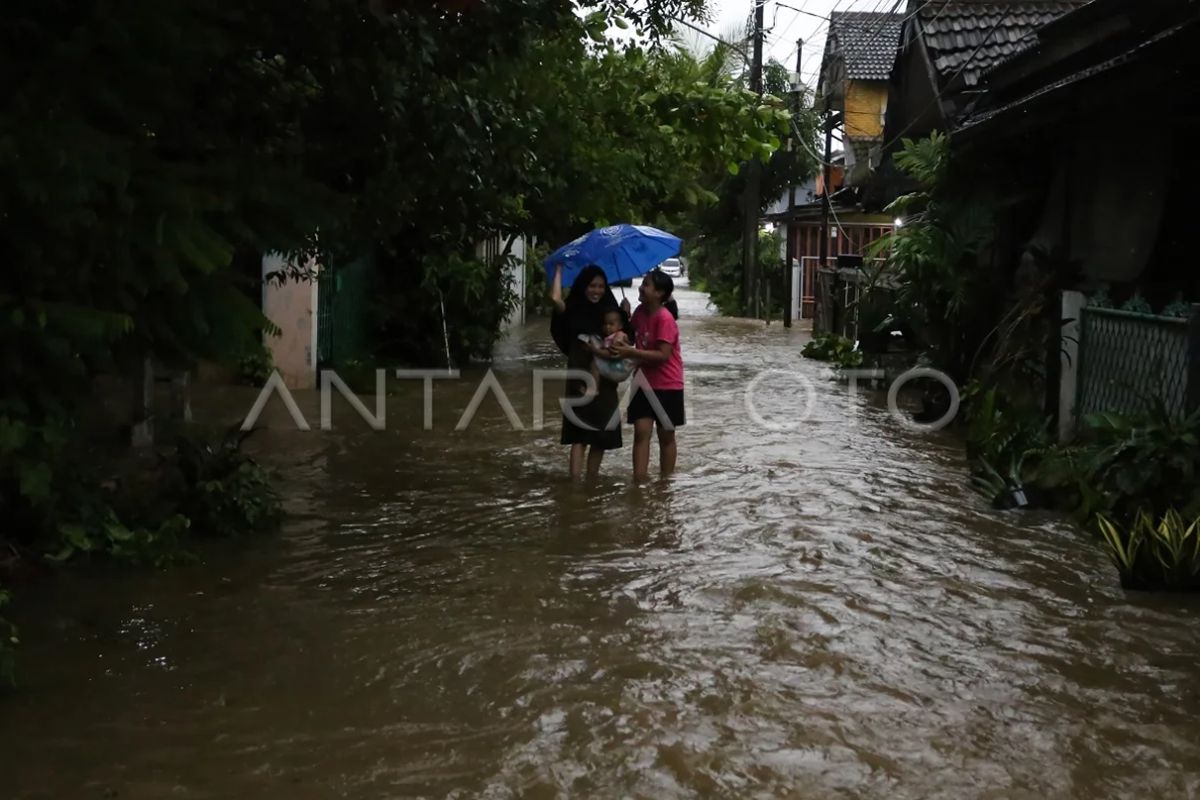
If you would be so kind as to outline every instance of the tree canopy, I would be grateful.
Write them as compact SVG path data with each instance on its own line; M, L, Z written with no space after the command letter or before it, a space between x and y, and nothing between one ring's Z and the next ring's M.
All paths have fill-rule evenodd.
M0 290L0 356L7 377L0 401L0 510L15 513L25 534L57 527L73 506L59 501L81 462L67 454L78 437L77 410L98 372L124 373L145 355L181 365L237 357L269 326L258 308L261 253L288 253L298 278L311 255L330 265L376 250L386 278L381 314L412 318L431 343L440 327L429 310L442 300L450 327L461 329L460 354L486 354L500 318L497 268L474 259L474 245L488 236L526 234L553 243L602 222L647 219L713 202L713 176L728 175L745 159L769 157L788 130L788 115L776 101L763 103L723 75L703 75L696 59L669 46L671 23L703 12L700 0L487 0L339 0L219 2L215 0L48 0L6 8L0 68L11 79L0 102L0 246L7 257ZM629 26L638 36L619 45L604 35L611 27Z

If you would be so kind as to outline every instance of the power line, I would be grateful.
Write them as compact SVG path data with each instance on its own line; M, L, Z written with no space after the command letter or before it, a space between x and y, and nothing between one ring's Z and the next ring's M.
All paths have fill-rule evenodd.
M894 16L902 0L896 0L891 9L885 13L885 18L879 21L869 36L853 45L842 54L843 58L862 52L878 38L889 22L894 22L888 18ZM919 15L930 5L938 0L924 0L915 9L896 22L902 27L909 21ZM843 20L842 27L865 29L864 27ZM825 27L830 27L833 15L839 13L836 8L831 11ZM882 0L873 7L870 12L856 12L875 14L882 4ZM817 51L813 51L805 60L802 69L806 67ZM947 6L943 4L933 19L941 16ZM815 36L822 26L818 26L814 32ZM824 56L824 47L821 52Z
M888 23L892 22L891 18L902 0L896 0L891 9L879 23L872 35L857 43L857 47L849 48L839 54L843 61L848 61L850 56L862 52L878 38ZM897 22L902 29L911 20L921 14L934 0L924 0L914 9ZM947 5L943 4L931 19L935 20L945 12ZM863 115L873 115L873 112L848 112ZM832 26L832 12L830 20Z
M741 56L747 63L750 59L749 55L741 48L737 45L721 38L679 17L669 17L676 22L682 24L695 32L707 37L727 47Z
M890 10L884 13L872 33L863 40L857 43L859 47L852 49L848 48L841 55L843 59L848 62L850 56L861 54L881 36L884 29L891 22L896 10L904 0L895 0ZM898 24L903 25L903 20ZM927 3L933 0L926 0Z
M813 40L825 28L825 36L821 49L814 48L812 52L806 57L802 67L802 73L814 57L821 54L823 60L824 52L828 45L827 41L830 25L834 15L845 9L838 9L842 4L843 0L840 0L830 11L828 17L821 17L823 23L818 25L810 36L805 38L807 42ZM873 9L873 11L879 8L885 0L877 0Z
M886 0L878 0L870 11L862 12L843 11L831 10L827 25L825 47L822 48L822 56L828 49L828 40L833 31L833 17L839 13L861 13L869 15L875 15L880 13L880 9ZM864 46L874 40L882 29L884 23L882 21L861 44ZM863 31L868 30L868 24L860 26L848 21L842 21L841 24L849 28L858 28ZM902 0L896 0L893 9L897 7Z
M813 16L819 18L821 21L808 36L804 37L806 43L811 42L815 43L818 36L822 34L824 28L824 35L827 36L829 24L833 14L836 13L845 0L839 0L830 11L828 17L807 12ZM823 38L821 48L814 47L805 58L801 66L801 73L806 72L809 65L814 57L823 53L826 46ZM819 74L817 84L819 85Z
M811 14L814 12L807 12L782 3L776 2L775 19L776 21L780 7L789 9L798 12L787 25L784 30L775 36L775 45L783 40L786 35L792 28L800 18L800 14ZM775 21L772 22L772 31L775 26Z

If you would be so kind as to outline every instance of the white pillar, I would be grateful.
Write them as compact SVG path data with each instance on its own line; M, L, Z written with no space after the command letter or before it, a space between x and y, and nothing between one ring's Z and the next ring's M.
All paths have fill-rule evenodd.
M791 287L792 289L792 302L791 307L793 320L798 320L802 318L802 297L803 269L799 260L793 259L790 266L792 273Z
M1064 291L1062 298L1062 319L1064 323L1061 331L1062 346L1058 422L1058 438L1060 442L1067 442L1074 436L1076 421L1075 413L1077 396L1080 350L1079 343L1081 331L1081 314L1087 301L1083 293L1076 291Z
M275 367L279 370L289 388L314 388L317 384L317 321L318 301L316 272L319 267L315 262L309 262L304 266L313 274L311 280L289 278L282 282L268 282L265 277L273 272L288 270L290 265L281 253L267 253L262 259L262 307L264 315L280 329L280 335L265 337L264 343L271 353Z
M144 448L154 446L154 432L153 405L155 385L153 360L147 356L142 359L138 366L134 383L133 407L131 433L131 445L136 448Z

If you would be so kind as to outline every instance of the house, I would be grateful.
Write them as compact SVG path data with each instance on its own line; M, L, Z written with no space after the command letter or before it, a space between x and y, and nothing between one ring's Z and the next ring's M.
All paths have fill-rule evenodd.
M1082 266L1084 284L1136 285L1153 303L1164 304L1181 292L1188 300L1200 299L1195 271L1188 266L1194 249L1187 233L1192 227L1191 200L1200 176L1194 149L1200 130L1200 87L1196 79L1200 65L1200 1L1132 4L1110 0L1097 0L1035 31L1031 46L981 75L981 95L954 124L952 143L961 157L1023 163L1036 159L1040 167L1021 172L1019 191L1026 205L1036 206L1035 220L1000 244L1010 252L1031 245L1058 250ZM1153 109L1153 119L1131 113L1135 109Z
M864 205L879 210L912 187L897 171L892 159L905 138L920 139L935 131L950 132L986 91L981 81L988 71L1009 58L1036 47L1036 30L1086 4L1086 0L908 0L901 29L895 63L891 73L882 144L874 163L876 170L862 192Z
M885 13L832 12L820 71L817 106L826 116L826 154L820 160L829 162L813 180L793 190L767 211L766 220L787 225L787 249L792 267L792 318L814 318L818 327L828 328L818 311L822 306L819 272L833 268L846 259L862 260L872 243L892 230L892 218L863 210L860 200L861 185L871 175L872 158L878 158L889 96L890 78L903 21L899 15ZM835 132L843 147L836 155L829 146ZM828 215L824 206L828 194Z
M792 258L792 320L813 319L815 315L821 237L825 227L823 223L823 175L819 175L791 189L768 207L763 216L764 221L785 227L786 247ZM839 151L831 156L831 185L833 189L826 256L828 266L835 267L838 257L862 257L872 243L892 230L892 220L885 216L864 213L854 202L844 183L845 169L843 155Z
M818 91L820 107L840 118L840 136L845 154L846 186L857 186L868 176L882 144L889 97L890 81L903 26L903 17L897 14L835 11L830 15L829 28L821 66Z
M1095 0L1035 30L1029 46L980 74L981 92L954 122L951 142L955 156L968 162L1024 165L1003 177L985 171L986 188L1000 199L994 249L1001 268L1024 270L1035 253L1055 253L1054 263L1067 265L1061 312L1066 353L1050 376L1049 410L1057 416L1060 436L1068 439L1079 413L1144 411L1152 401L1178 416L1200 407L1200 304L1200 276L1193 267L1192 203L1200 172L1194 149L1200 133L1200 2L1141 3Z
M988 70L1018 54L1037 47L1036 30L1086 4L1087 0L947 0L909 0L892 82L886 133L889 141L904 136L921 137L934 130L948 131L983 89L980 81Z
M906 189L891 160L906 138L918 139L936 130L949 134L953 162L971 176L970 197L983 201L995 219L991 242L982 263L1013 295L1062 293L1062 308L1049 307L1062 329L1061 341L1050 342L1038 388L1045 388L1046 410L1057 417L1060 436L1068 437L1078 413L1145 410L1150 399L1177 415L1200 406L1200 305L1200 275L1192 267L1191 204L1200 173L1194 150L1200 129L1200 0L1134 3L1124 0L995 2L910 0L890 87L880 166L863 187L864 208L880 208Z

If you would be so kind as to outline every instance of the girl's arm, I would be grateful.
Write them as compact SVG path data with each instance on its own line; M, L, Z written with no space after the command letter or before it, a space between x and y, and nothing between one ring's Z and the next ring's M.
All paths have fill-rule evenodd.
M619 346L612 348L618 357L634 359L645 363L656 364L664 363L670 359L673 352L673 346L668 342L659 342L656 350L641 350L631 346Z
M565 304L562 298L562 280L563 266L561 263L556 266L556 270L550 291L550 297L556 309L560 312L565 311Z

